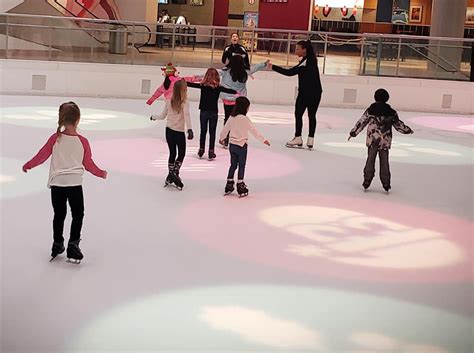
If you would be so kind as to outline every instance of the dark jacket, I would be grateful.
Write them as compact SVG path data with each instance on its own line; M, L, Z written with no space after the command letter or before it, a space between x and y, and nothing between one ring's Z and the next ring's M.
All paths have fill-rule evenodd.
M222 63L227 65L227 61L230 61L230 58L235 55L241 55L244 61L244 65L247 70L250 68L250 64L247 49L246 51L245 47L240 44L230 44L225 47L222 57Z
M229 94L235 94L238 92L232 89L226 88L222 86L218 86L215 88L197 83L187 82L187 86L190 87L197 88L201 89L201 93L200 100L199 109L203 111L209 111L218 112L218 101L221 91Z
M272 70L277 72L286 76L291 76L298 75L298 95L302 97L308 98L319 97L322 93L322 88L319 71L316 58L312 59L312 58L303 57L299 63L294 67L289 69L285 69L281 67L276 65L272 65Z
M366 143L367 147L375 147L381 150L387 150L391 148L392 134L392 127L393 127L402 134L409 134L414 133L412 129L404 124L399 118L397 112L391 108L389 104L376 102L371 105L357 122L354 128L350 132L350 137L356 137L367 125L367 134Z

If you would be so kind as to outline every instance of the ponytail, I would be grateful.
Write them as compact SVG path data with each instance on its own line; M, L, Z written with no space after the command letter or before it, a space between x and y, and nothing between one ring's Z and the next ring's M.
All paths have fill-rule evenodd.
M306 49L306 57L308 61L317 65L317 60L316 55L314 51L312 43L310 39L304 41L302 40L296 43L300 46L305 49Z
M171 80L170 80L169 76L166 76L163 84L165 89L168 90L171 84Z

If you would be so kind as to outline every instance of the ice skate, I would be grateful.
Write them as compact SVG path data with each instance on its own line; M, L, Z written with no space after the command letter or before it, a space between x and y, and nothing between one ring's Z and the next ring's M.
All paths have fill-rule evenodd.
M172 175L174 167L174 164L170 164L169 162L168 167L169 172L166 179L165 180L164 187L166 187L173 184L173 179Z
M203 156L205 151L204 148L200 148L198 152L198 156L201 160Z
M215 159L216 158L216 154L215 154L214 150L210 150L208 156L208 160L211 161Z
M371 183L371 180L364 180L363 184L362 185L364 189L365 192L369 187Z
M385 184L384 183L383 188L387 194L390 192L391 186L389 184Z
M50 262L54 260L58 255L62 254L65 250L64 244L61 242L54 242L52 248L51 253L51 257Z
M181 167L182 163L178 161L176 161L172 172L171 175L173 182L178 190L182 190L184 186L184 185L180 177L179 176L179 171Z
M314 137L308 137L307 142L307 146L309 150L312 150L314 145Z
M80 264L82 259L83 259L83 255L80 248L79 247L79 241L74 241L76 242L71 242L68 244L67 253L67 261L71 263L78 264Z
M248 196L249 191L245 183L242 181L237 183L237 191L239 195L239 197L244 197Z
M225 192L224 196L231 194L235 189L234 186L234 181L232 180L228 180L225 187Z
M286 147L293 148L302 148L303 144L303 140L301 136L297 136L299 137L295 137L291 140L286 143Z

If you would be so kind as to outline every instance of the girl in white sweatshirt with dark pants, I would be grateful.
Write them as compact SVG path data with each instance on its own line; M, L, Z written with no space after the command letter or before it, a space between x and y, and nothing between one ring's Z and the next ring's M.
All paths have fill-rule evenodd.
M268 146L270 146L270 142L261 135L246 115L249 109L250 103L246 97L238 97L233 111L229 119L225 125L220 135L220 142L222 143L229 133L230 139L230 145L229 149L231 160L231 165L229 169L227 182L225 188L225 194L228 195L234 191L234 178L235 172L238 168L238 174L237 191L240 196L248 196L248 189L244 182L245 169L246 165L248 146L248 131L256 138Z

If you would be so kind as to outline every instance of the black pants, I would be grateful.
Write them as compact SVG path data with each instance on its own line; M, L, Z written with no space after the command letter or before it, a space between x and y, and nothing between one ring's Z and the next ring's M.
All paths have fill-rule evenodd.
M185 133L183 132L173 130L167 127L166 130L166 140L168 144L170 154L168 162L170 164L174 164L176 161L183 162L186 152L186 140Z
M215 146L216 133L218 118L218 111L200 111L200 125L201 129L200 134L200 149L205 149L205 145L207 132L209 127L210 142L209 140L209 150L214 150Z
M309 123L309 137L314 137L316 128L316 115L320 102L321 98L321 94L311 97L305 97L301 95L298 95L295 105L295 137L302 136L303 120L303 115L307 108L308 111Z
M245 171L247 156L248 145L246 143L243 147L234 144L230 144L229 147L231 165L229 169L228 175L228 179L234 179L235 172L238 167L238 180L244 180Z
M234 109L235 105L228 105L224 104L224 116L225 114L224 125L225 125L230 116Z
M368 147L368 155L366 163L364 170L364 180L370 181L374 178L375 172L375 162L377 154L379 155L380 169L380 180L384 186L390 186L391 177L389 163L389 150L380 150L376 147Z
M64 223L67 212L67 201L71 209L72 219L69 242L79 241L80 239L84 213L84 203L82 186L73 186L69 187L51 186L51 199L54 212L53 227L53 234L54 242L63 243L64 241L63 233Z

